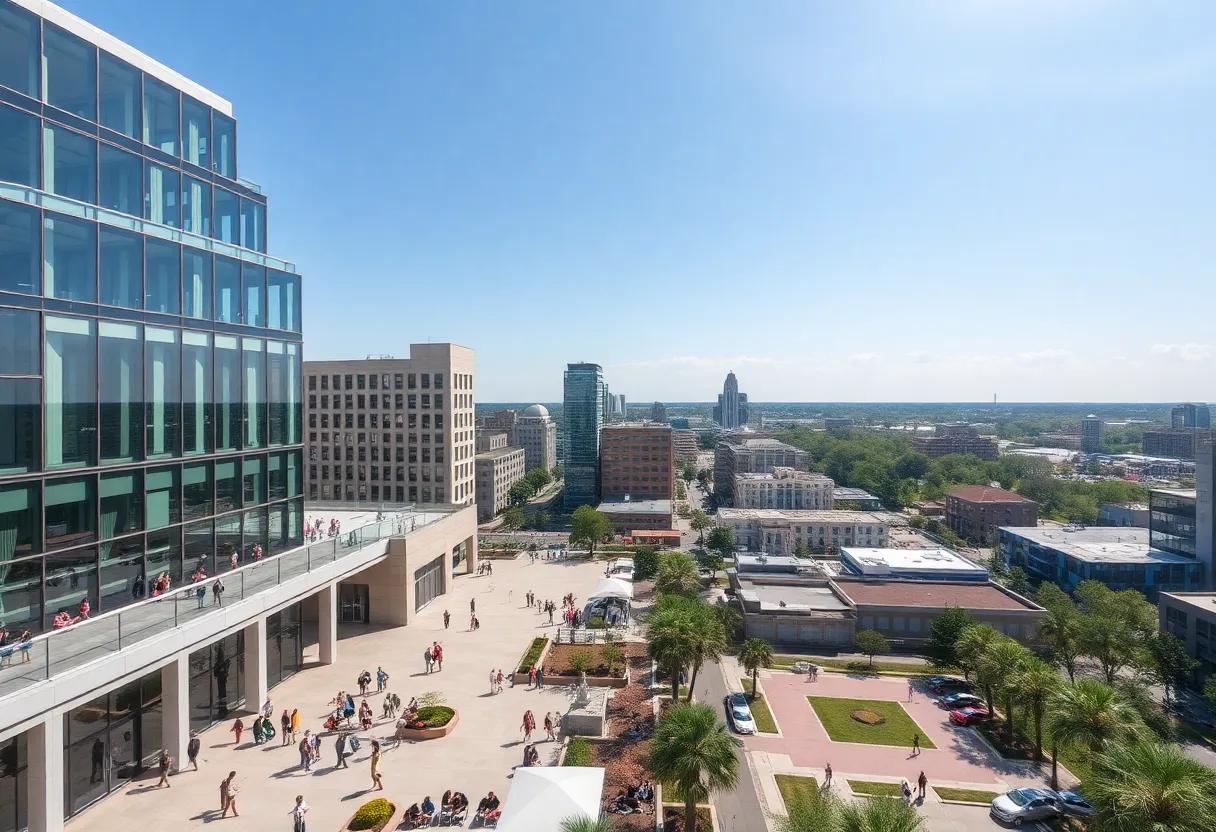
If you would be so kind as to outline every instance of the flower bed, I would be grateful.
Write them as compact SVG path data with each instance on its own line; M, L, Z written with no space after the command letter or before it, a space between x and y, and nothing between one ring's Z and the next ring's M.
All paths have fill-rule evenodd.
M616 644L625 654L625 659L610 670L608 663L603 654L606 644L550 644L544 663L546 678L569 677L579 677L582 672L586 672L588 685L599 686L624 687L628 681L627 668L629 664L630 649L645 645ZM581 670L575 668L581 664L585 669Z
M384 798L376 798L362 805L348 821L342 829L346 832L380 832L390 825L396 818L397 812L397 807Z
M418 708L416 721L408 728L403 729L404 738L411 740L427 740L447 736L457 725L459 718L458 712L447 706L439 705Z
M528 649L521 658L513 677L513 683L518 684L527 684L529 669L534 666L543 668L545 659L548 655L549 641L548 637L538 637L533 639Z

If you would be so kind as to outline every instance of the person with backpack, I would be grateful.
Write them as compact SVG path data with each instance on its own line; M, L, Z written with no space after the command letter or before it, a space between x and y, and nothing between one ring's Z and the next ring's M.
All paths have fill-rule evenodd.
M300 742L298 748L300 755L300 767L305 771L311 771L312 749L311 740L309 731L306 730L303 737Z
M349 767L346 761L347 751L347 735L343 732L339 732L335 744L335 748L337 759L334 768L340 767L345 768Z

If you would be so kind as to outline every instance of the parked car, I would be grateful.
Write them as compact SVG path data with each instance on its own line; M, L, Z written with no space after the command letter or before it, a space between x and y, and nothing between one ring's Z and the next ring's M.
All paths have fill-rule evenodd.
M1094 811L1093 806L1080 794L1074 791L1065 791L1057 793L1060 805L1064 813L1076 817L1088 817L1092 815Z
M949 695L944 697L939 701L939 705L944 708L951 710L963 708L987 708L986 702L981 697L968 693L958 693Z
M756 726L750 710L746 695L742 693L732 693L724 697L724 707L728 721L736 732L742 734L756 734Z
M968 707L950 711L949 717L952 722L956 724L965 726L977 723L991 720L992 716L990 712L987 708L979 708Z
M997 820L1019 827L1026 821L1035 821L1055 818L1063 812L1056 793L1046 789L1020 788L1010 791L994 799L991 806L991 813Z
M970 694L974 689L974 685L970 682L956 677L936 676L931 676L927 681L931 691L939 695L951 693L965 692Z

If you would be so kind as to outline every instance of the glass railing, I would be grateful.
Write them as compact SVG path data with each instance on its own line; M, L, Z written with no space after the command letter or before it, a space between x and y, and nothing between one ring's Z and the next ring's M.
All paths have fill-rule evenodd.
M447 515L443 510L381 512L381 519L347 532L261 560L208 579L173 588L146 600L40 635L28 641L12 643L0 648L0 699L41 681L119 651L165 631L197 620L317 569L355 554L372 543L391 537L401 537Z

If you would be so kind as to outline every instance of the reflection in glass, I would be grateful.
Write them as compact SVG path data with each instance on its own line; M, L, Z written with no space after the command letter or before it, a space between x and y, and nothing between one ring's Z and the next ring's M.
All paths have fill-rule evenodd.
M181 399L180 368L180 356L177 330L147 327L145 331L146 350L145 355L145 382L147 438L146 447L148 458L179 455L179 415Z
M242 280L244 288L244 323L251 326L265 326L265 317L264 306L266 271L264 267L248 263L242 263Z
M100 599L99 612L110 611L142 599L142 585L137 579L144 571L144 540L142 534L122 540L100 545Z
M211 113L210 108L187 96L182 97L182 159L205 168L210 168L210 145Z
M96 295L96 239L97 227L95 223L68 218L47 212L43 220L44 296L77 301L94 302Z
M236 150L235 121L220 113L213 111L212 117L213 137L212 160L212 171L230 179L236 179Z
M200 567L205 569L207 575L214 575L216 571L214 552L215 552L213 536L214 524L211 520L193 523L183 526L185 562L187 569L192 572Z
M150 596L155 579L163 573L167 573L173 587L183 584L183 578L193 572L197 565L188 562L183 570L180 530L175 528L149 532L146 537L146 591ZM208 574L212 574L212 570L208 570Z
M96 114L96 68L97 54L94 46L48 23L44 25L43 39L44 99L48 104L87 120L94 121Z
M214 260L214 292L215 320L227 323L241 323L241 277L239 261L217 255Z
M45 457L47 467L58 467L96 464L96 418L95 332L93 322L85 319L46 316L45 398Z
M146 477L147 488L146 509L146 527L151 530L181 522L180 475L180 468L175 465L148 470Z
M214 504L213 496L214 484L212 472L214 465L210 462L198 462L183 466L183 517L186 521L212 516Z
M0 594L4 607L4 622L11 631L19 633L27 628L36 633L42 629L42 574L43 560L40 556L12 562L0 562ZM0 488L0 513L4 512L5 492ZM0 547L0 556L2 556L4 549Z
M0 486L0 573L8 562L39 552L41 534L40 487L36 484L23 483L14 485ZM4 606L6 617L10 608L5 597Z
M267 377L268 415L268 441L271 446L286 444L290 417L288 397L289 393L289 369L285 343L276 341L267 341Z
M0 85L6 86L32 98L39 98L39 47L40 27L38 18L10 3L0 6Z
M101 457L103 463L129 462L142 459L144 428L144 402L142 374L143 360L143 347L140 325L101 320L99 324L100 341L101 421Z
M166 153L176 156L178 139L178 92L167 85L145 74L144 81L143 133L143 143L157 147Z
M253 558L255 545L260 546L264 554L268 545L267 531L268 523L268 512L265 506L261 508L244 512L244 543L242 551L245 558L244 562L250 562Z
M266 422L267 408L264 387L265 366L264 345L262 339L242 338L242 353L244 377L244 392L242 397L245 448L255 448L264 447L266 443Z
M48 551L95 540L97 535L95 508L95 476L72 478L47 481L45 488L45 524L46 544Z
M144 218L156 223L177 228L180 224L179 208L180 202L179 195L180 175L177 170L149 162L145 166L145 193Z
M216 514L220 514L240 508L241 488L237 470L238 460L229 460L216 461L215 466L216 496L215 501Z
M211 395L213 376L211 364L211 336L206 332L182 331L182 399L183 403L182 416L183 450L185 454L211 452L213 444L213 408Z
M103 540L121 536L142 530L144 515L144 496L143 473L140 469L106 474L101 475L99 488L101 505L101 536Z
M41 413L41 389L40 380L36 378L0 378L0 474L26 473L39 470ZM0 555L2 555L4 529L0 526ZM5 310L0 310L0 327L4 326ZM0 341L4 341L4 333L0 330Z
M303 480L302 451L297 450L287 452L287 477L288 497L297 497L303 494Z
M242 468L243 490L243 504L248 507L262 504L266 502L266 458L262 456L252 456L243 458Z
M211 314L212 264L212 256L207 252L183 245L183 314L190 317L210 320Z
M100 199L99 204L103 207L134 216L141 216L143 212L143 162L139 156L109 145L103 142L100 146Z
M99 303L139 310L143 305L143 239L140 235L100 225L100 270Z
M241 392L241 360L238 337L217 335L213 338L215 343L214 362L215 366L214 385L216 432L216 449L222 451L236 450L241 442L243 419Z
M240 244L238 223L239 207L239 200L236 195L218 186L213 189L214 220L213 235L215 239L236 245Z
M181 263L181 247L175 243L148 238L147 247L146 309L152 311L178 315L180 311L179 289L181 281L180 269Z
M210 237L211 221L211 185L183 174L182 225L183 230Z
M43 162L44 190L65 197L95 204L97 196L96 183L97 143L94 139L47 122L44 126L44 157Z
M0 270L0 291L28 294L40 294L40 286L39 269L41 217L37 209L20 205L0 199L0 262L3 266ZM0 124L0 132L4 126Z
M260 252L266 252L265 208L262 204L243 197L240 202L241 238L240 245L245 248Z
M287 358L287 365L285 373L289 421L285 438L285 444L294 444L302 441L301 366L299 356L300 344L289 343L286 348Z
M139 139L140 111L140 71L102 50L100 57L100 124L133 139Z
M34 187L39 187L39 120L34 116L5 105L0 104L0 148L0 181L13 182Z
M242 543L241 534L241 512L236 512L216 519L216 541L215 545L216 557L216 570L221 573L232 569L239 565L239 555Z

